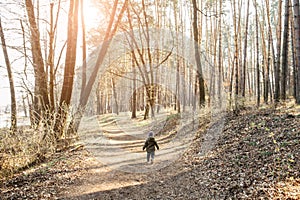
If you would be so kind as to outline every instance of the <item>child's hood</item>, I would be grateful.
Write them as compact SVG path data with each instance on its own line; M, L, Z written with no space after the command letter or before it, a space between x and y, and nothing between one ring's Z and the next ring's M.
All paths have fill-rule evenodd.
M148 134L149 139L150 137L154 137L154 134L151 130Z

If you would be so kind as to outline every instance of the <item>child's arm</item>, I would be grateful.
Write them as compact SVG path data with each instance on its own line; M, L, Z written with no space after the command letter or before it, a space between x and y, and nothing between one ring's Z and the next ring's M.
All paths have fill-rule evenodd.
M159 149L159 147L156 141L155 140L155 145L157 149L158 151Z
M147 140L144 145L143 147L143 151L148 145L148 140Z

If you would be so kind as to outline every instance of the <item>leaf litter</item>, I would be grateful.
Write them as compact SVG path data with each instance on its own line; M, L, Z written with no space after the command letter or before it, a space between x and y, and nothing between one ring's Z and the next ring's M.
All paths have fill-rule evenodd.
M165 168L149 173L131 173L112 170L98 162L92 155L83 148L78 148L74 151L69 150L55 154L45 163L27 170L8 179L1 180L0 186L0 199L300 199L300 115L290 110L261 109L256 111L246 110L237 115L233 113L228 113L223 131L214 147L205 156L199 156L199 150L206 130L199 130L191 146L180 159Z

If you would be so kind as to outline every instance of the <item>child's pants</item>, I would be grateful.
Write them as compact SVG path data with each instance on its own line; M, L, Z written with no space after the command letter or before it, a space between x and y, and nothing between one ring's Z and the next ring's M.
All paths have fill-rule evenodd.
M154 155L155 155L154 151L152 152L147 152L147 162L151 161L150 160L150 156L152 161L154 160Z

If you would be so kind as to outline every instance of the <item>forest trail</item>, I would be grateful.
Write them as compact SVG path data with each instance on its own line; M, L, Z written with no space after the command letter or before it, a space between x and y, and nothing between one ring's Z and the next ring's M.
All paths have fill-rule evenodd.
M175 118L170 120L166 119L166 113L161 113L156 115L155 119L144 120L140 119L131 120L126 114L122 113L119 115L100 116L83 119L83 126L81 130L81 140L84 144L85 148L92 156L88 162L90 164L87 175L81 177L81 182L70 187L65 196L69 199L85 199L96 198L89 195L98 193L98 192L110 190L147 183L147 177L151 174L156 174L157 178L166 177L158 172L165 168L173 168L172 166L178 166L177 161L189 147L195 136L195 132L199 127L193 124L193 120L187 119L178 121ZM149 165L146 161L146 151L142 150L148 132L153 129L160 134L155 137L160 149L156 150L154 163ZM172 124L171 130L166 131L162 130L168 123ZM167 175L175 175L179 172L175 169L169 171ZM208 124L208 119L201 123L204 126Z
M140 120L132 120L125 114L121 114L117 116L110 115L108 116L99 116L91 118L84 119L82 124L81 139L86 149L93 154L94 157L106 166L115 170L119 170L134 173L144 173L162 168L177 160L189 146L194 136L194 128L192 124L187 124L184 128L178 124L168 131L161 133L155 137L160 147L160 151L156 151L155 162L151 167L147 166L145 155L146 155L145 151L141 151L148 133L148 132L158 126L159 128L158 132L162 132L163 127L159 127L167 123L166 116L163 114L156 116L155 120L149 119L148 121Z
M168 157L168 140L179 142L182 138L178 141L168 135L156 135L157 139L160 143L161 150L157 151L157 161L152 165L145 165L145 153L141 150L145 137L145 132L149 127L140 128L138 132L130 132L131 126L124 127L128 122L122 117L118 122L111 117L105 118L90 118L86 120L92 123L86 127L92 137L87 137L86 147L70 149L56 154L47 162L19 174L2 184L1 199L76 199L80 200L97 199L132 199L136 200L143 199L260 199L300 199L300 193L300 107L293 107L289 108L275 109L246 110L238 114L228 113L225 122L222 133L213 146L203 156L199 155L203 147L209 143L206 138L209 134L208 125L203 125L203 129L197 131L187 149L176 157ZM130 152L139 156L134 162L125 158L111 159L113 162L108 163L111 151L120 157L125 156L118 151L114 152L109 148ZM108 148L101 149L97 146L99 142L106 143ZM94 150L101 152L107 157L98 158ZM100 132L99 125L92 122L102 120ZM163 164L165 159L171 163ZM104 135L108 141L103 140Z

